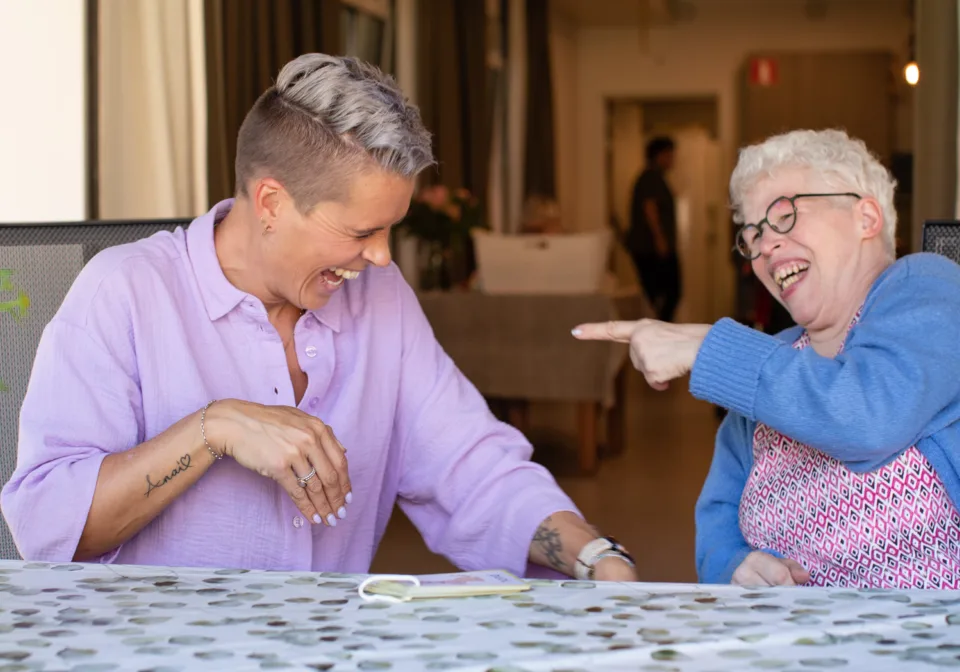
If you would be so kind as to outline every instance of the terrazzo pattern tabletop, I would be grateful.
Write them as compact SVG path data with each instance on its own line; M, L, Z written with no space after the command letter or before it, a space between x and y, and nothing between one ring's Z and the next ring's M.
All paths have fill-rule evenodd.
M735 587L662 584L608 584L584 582L534 582L532 591L515 595L386 604L361 600L356 590L363 576L74 564L58 565L4 561L0 563L0 671L17 670L454 670L498 671L545 670L676 670L681 672L724 670L920 670L960 666L960 592L866 592L815 588L748 590Z

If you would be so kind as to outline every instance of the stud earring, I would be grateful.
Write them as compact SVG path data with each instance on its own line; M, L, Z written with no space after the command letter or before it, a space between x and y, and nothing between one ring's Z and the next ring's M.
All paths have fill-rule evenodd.
M265 236L269 231L269 227L264 218L261 218L260 222L263 228L262 229L262 235Z

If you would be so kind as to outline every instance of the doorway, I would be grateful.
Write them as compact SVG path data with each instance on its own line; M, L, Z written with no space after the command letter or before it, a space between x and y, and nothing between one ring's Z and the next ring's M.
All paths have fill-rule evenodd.
M633 185L644 167L646 143L655 136L667 135L675 142L675 167L667 177L676 198L678 251L681 262L683 293L676 317L676 321L712 323L723 316L732 314L734 293L730 251L727 244L726 187L722 175L721 157L718 139L718 104L715 96L686 98L615 98L607 100L606 121L606 172L608 220L623 241L629 226ZM640 285L627 249L621 244L615 255L614 269L622 284Z

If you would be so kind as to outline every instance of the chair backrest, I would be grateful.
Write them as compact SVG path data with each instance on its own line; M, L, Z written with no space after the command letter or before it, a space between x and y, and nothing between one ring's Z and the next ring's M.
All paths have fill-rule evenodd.
M179 219L38 224L0 224L0 486L8 482L15 468L17 456L19 410L24 397L40 337L44 328L58 310L66 294L84 265L102 249L138 240L160 231L188 225L190 220ZM0 516L0 559L18 559L19 555L5 520Z
M924 223L922 237L922 251L940 254L949 258L955 262L960 264L960 220L929 220Z

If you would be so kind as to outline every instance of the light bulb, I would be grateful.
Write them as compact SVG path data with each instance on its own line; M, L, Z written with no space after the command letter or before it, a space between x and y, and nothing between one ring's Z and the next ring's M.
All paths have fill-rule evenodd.
M904 76L907 83L912 86L916 85L918 83L920 74L919 68L916 62L912 61L906 65L904 69Z

